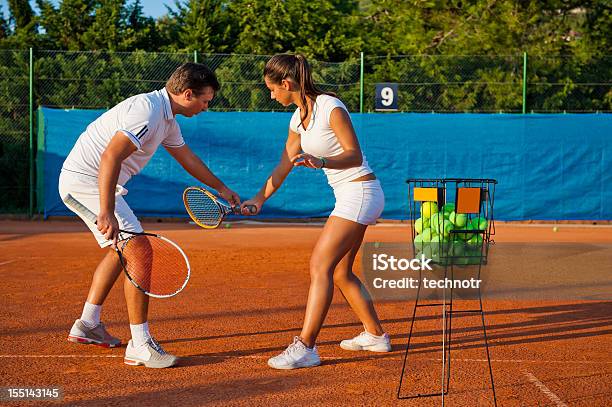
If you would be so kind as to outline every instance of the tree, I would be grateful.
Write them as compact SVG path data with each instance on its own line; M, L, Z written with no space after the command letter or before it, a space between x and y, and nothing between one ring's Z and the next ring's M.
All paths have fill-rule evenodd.
M290 1L276 0L236 0L229 5L238 22L239 26L238 44L235 50L240 53L271 54L282 52L295 51L301 52L311 57L333 60L341 60L356 52L355 42L351 36L352 32L349 22L352 15L357 12L357 2L347 0L323 0L319 1L299 0Z
M187 0L183 2L175 0L176 11L169 9L169 14L172 22L177 28L175 35L177 49L187 50L191 51L195 50L205 53L231 52L235 43L236 30L237 26L230 13L228 0Z

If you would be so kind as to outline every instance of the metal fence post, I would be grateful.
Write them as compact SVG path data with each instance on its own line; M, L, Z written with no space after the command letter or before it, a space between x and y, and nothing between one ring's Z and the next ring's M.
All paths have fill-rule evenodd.
M522 96L523 94L522 101L522 113L525 114L526 112L527 107L526 103L527 87L527 52L524 52L523 57L523 91Z
M360 113L363 113L364 91L364 53L360 51Z
M28 215L30 218L33 216L34 196L34 142L33 119L33 106L34 102L33 97L33 48L29 47L29 52L29 204Z

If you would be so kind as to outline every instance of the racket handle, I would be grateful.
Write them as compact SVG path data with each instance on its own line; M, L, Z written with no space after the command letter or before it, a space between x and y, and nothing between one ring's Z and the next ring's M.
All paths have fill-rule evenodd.
M65 202L70 204L75 210L95 224L97 223L97 218L96 214L83 205L70 194L65 197Z

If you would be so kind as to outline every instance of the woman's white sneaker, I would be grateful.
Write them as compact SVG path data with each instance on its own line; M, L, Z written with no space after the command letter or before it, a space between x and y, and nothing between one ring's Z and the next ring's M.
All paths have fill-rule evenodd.
M292 344L289 345L286 350L279 355L271 358L267 361L269 366L276 369L292 369L317 366L322 363L318 354L316 346L311 349L306 347L296 335Z
M348 340L343 340L340 344L340 348L347 350L358 351L362 350L376 352L391 352L390 336L386 333L380 336L373 335L365 331L353 338Z

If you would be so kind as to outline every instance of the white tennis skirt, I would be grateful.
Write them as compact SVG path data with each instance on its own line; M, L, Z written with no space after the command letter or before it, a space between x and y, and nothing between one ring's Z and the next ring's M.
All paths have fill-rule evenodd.
M58 188L60 196L65 204L65 198L69 193L78 201L95 214L99 214L100 204L100 198L97 178L86 175L64 170L60 173ZM123 197L128 191L124 187L117 185L115 193L115 215L118 221L119 228L126 231L139 233L143 231L141 224ZM68 204L65 205L78 215L85 223L92 232L100 247L106 247L111 245L112 241L107 240L101 232L97 229L97 225L93 223L77 212ZM127 239L130 235L119 233L119 240Z
M344 183L333 189L336 200L334 209L330 215L339 217L365 225L370 225L375 224L377 220L383 212L385 201L384 194L380 183L378 179L366 181L350 182Z

